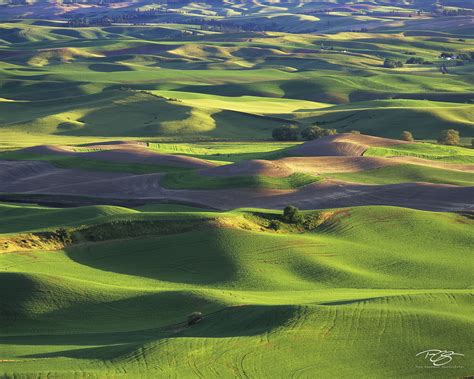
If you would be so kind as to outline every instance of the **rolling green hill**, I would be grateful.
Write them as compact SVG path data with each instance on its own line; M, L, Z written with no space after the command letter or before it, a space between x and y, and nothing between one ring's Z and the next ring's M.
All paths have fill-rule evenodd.
M46 101L32 103L26 102L6 102L0 103L2 110L2 129L11 132L27 131L33 134L42 135L53 134L65 136L85 136L128 137L194 135L227 138L266 138L273 128L282 124L278 120L262 116L233 111L221 110L209 107L205 108L188 106L178 101L169 100L141 92L111 91L98 94L88 95L70 99Z
M116 220L153 220L211 218L219 220L214 227L175 235L159 235L67 246L64 250L1 254L2 313L7 318L0 336L3 344L0 367L3 374L51 373L57 375L114 375L123 372L133 375L233 376L237 375L299 375L311 373L368 376L420 375L417 366L425 364L415 354L433 346L443 345L467 355L472 352L467 331L472 320L470 280L473 265L467 253L472 242L472 220L461 215L434 213L387 207L362 207L328 213L326 221L311 233L253 231L254 213L277 217L260 209L222 213L139 211L113 207L96 207L56 210L41 207L2 205L0 212L17 226L2 227L2 233L44 230L46 213L53 229L58 225L102 224L110 215ZM185 326L186 316L193 311L204 312L205 318L195 326ZM455 370L460 376L469 374L467 358L458 357L457 364L466 366ZM358 363L361 352L371 358L372 365ZM444 370L429 370L436 375L443 375Z
M329 108L313 113L316 115L300 120L306 123L317 123L328 128L336 128L342 131L358 130L366 134L382 136L398 139L403 131L409 129L417 139L425 139L436 138L443 129L455 129L460 131L461 135L471 135L474 131L474 105L422 100L378 100L367 102L359 102L348 105L342 105ZM304 112L298 117L307 117Z
M473 260L474 118L474 39L471 2L464 0L400 0L308 2L210 1L202 2L133 0L129 2L18 0L0 1L0 378L376 378L470 378L473 373ZM272 130L286 125L298 130L317 125L339 133L310 141L273 141ZM430 348L455 352L448 365L437 367L424 354ZM433 143L446 128L460 131L460 147ZM402 131L412 132L416 142L400 142Z
M341 32L321 35L299 34L277 31L241 31L225 32L211 31L189 24L164 24L144 26L121 25L68 28L60 22L25 21L0 23L0 71L2 98L0 102L0 133L6 140L14 140L26 132L32 140L40 136L49 136L58 141L83 140L88 137L151 137L157 140L176 139L262 140L270 138L272 129L280 125L319 122L341 131L355 129L374 135L397 137L410 124L417 138L433 140L443 128L457 128L465 138L473 135L472 86L472 61L464 60L462 65L441 59L440 52L451 52L468 56L474 47L473 39L454 36L434 37L397 33ZM288 9L255 15L270 20L296 18L294 28L305 28L306 23L316 23L314 16L288 15ZM415 56L431 63L394 69L383 68L384 58L406 61ZM439 66L447 63L448 75L442 75ZM335 19L348 16L334 15ZM246 18L237 16L234 21Z

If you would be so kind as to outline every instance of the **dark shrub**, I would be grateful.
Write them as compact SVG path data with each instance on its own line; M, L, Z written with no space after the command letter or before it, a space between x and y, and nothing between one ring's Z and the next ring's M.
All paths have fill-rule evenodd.
M325 136L338 134L337 133L336 129L325 129L318 126L309 126L301 131L301 137L306 140L312 140L320 138Z
M298 140L298 130L296 127L288 126L282 126L277 128L273 129L272 134L273 139L277 140L278 141L294 141Z
M451 52L442 52L439 57L442 58L454 58L455 56L455 54Z
M310 214L305 216L304 222L304 226L306 230L311 230L315 229L321 224L322 220L322 215L321 211L316 213Z
M72 242L72 237L70 232L64 228L59 228L56 232L57 239L61 242L65 243L69 243Z
M281 222L277 220L271 220L268 227L271 229L276 231L280 229L281 227Z
M388 58L384 60L383 67L388 68L398 68L403 67L403 63L401 61L397 61L393 59L389 58Z
M296 224L303 222L304 218L304 216L303 216L298 208L291 205L289 205L284 209L283 213L283 217L286 222Z

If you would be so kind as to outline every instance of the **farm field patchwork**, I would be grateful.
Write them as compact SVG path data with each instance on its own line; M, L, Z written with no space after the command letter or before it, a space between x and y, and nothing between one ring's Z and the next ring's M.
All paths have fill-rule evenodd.
M5 378L353 378L469 378L473 373L474 177L474 36L472 4L463 0L364 2L341 0L336 2L164 1L59 3L39 0L10 3L0 0L0 377ZM425 352L433 349L449 355L440 360Z

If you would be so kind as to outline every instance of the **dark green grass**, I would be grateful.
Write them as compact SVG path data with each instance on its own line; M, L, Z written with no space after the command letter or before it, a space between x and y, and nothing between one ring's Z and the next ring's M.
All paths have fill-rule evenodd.
M213 211L187 206L172 204L152 204L136 208L136 209L110 205L94 206L83 206L63 209L34 205L0 203L0 216L3 222L1 229L2 233L13 233L43 231L53 231L63 227L75 229L82 227L91 227L97 224L104 224L123 221L128 222L156 222L162 220L167 220L171 222L184 219L189 221L210 219L218 215Z
M341 180L352 182L372 184L390 184L414 182L424 182L442 184L448 184L460 186L474 186L474 173L449 170L423 166L410 164L400 164L352 173L348 173L328 174L329 177Z
M286 189L295 189L321 180L321 178L316 176L300 173L295 173L287 177L277 178L262 175L246 176L234 176L230 177L224 176L214 176L202 175L193 171L178 173L169 173L161 180L160 184L166 188L179 189L215 189L238 188L246 187L253 188Z

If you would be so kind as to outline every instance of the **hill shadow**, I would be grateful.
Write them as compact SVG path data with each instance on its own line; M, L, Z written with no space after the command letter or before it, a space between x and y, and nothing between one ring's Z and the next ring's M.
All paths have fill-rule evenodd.
M228 307L210 314L205 314L203 318L197 325L189 326L185 323L170 325L164 328L110 333L97 333L73 335L47 335L0 337L0 343L8 343L14 345L25 345L40 346L49 345L54 346L63 345L67 346L76 345L89 347L25 355L21 358L53 358L58 357L80 359L97 359L108 360L131 354L149 344L157 345L161 340L171 340L177 338L223 338L250 337L268 333L287 324L297 316L299 307L284 305L271 306L259 305L246 305L240 306Z
M91 64L87 67L92 71L99 72L116 72L129 71L133 71L133 69L127 66L119 64L93 63L95 64Z
M164 236L106 242L70 247L65 250L69 258L82 265L105 271L153 279L168 282L206 285L231 282L238 276L239 266L225 245L220 243L220 239L226 237L219 230L211 228L203 232L191 232Z

